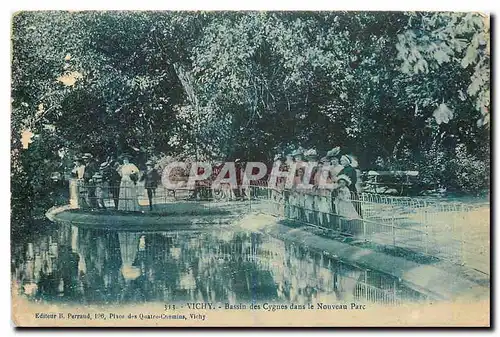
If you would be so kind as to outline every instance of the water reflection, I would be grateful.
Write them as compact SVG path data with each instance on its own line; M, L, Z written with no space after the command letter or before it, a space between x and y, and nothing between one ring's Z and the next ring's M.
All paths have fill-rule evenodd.
M120 232L89 229L68 225L62 225L58 228L36 236L13 252L13 272L21 293L35 300L54 301L68 301L88 304L103 303L194 301L223 302L231 303L273 301L299 304L320 302L333 303L364 300L385 303L396 304L402 301L420 299L421 295L405 287L391 277L345 264L327 255L316 253L302 246L287 243L261 234L231 231L177 232Z

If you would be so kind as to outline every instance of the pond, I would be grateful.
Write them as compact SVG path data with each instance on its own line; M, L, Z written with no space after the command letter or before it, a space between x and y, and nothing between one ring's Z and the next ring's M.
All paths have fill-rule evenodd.
M360 301L395 304L426 299L423 295L405 286L399 280L383 274L346 264L328 255L319 253L300 245L286 242L258 233L217 228L203 231L174 231L142 232L98 230L68 225L52 225L24 238L12 250L12 271L19 293L35 301L92 304L114 304L152 302L166 303L196 301L228 303L232 304L258 302L289 303L301 304L322 302L329 303Z

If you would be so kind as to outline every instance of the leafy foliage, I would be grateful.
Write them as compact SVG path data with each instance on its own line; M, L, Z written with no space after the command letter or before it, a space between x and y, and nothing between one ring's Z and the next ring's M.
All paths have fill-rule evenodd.
M481 112L481 118L477 120L479 125L489 124L490 92L490 39L489 16L472 13L415 13L409 16L408 26L404 33L398 35L398 58L403 61L402 72L409 74L428 73L433 71L439 71L442 65L449 63L457 63L464 69L472 69L472 73L469 78L467 88L459 88L455 93L462 100L466 100L466 94L475 99L475 108Z
M12 101L12 178L14 195L24 195L28 185L40 202L46 179L52 170L67 171L73 153L91 152L101 160L125 151L133 154L137 163L149 157L166 155L224 159L271 160L275 153L299 145L324 151L338 145L358 156L362 168L371 168L379 156L387 163L386 168L421 169L424 179L468 191L489 187L487 181L456 178L457 172L477 170L476 162L489 171L489 70L490 54L489 21L481 15L469 13L238 12L22 12L13 16Z

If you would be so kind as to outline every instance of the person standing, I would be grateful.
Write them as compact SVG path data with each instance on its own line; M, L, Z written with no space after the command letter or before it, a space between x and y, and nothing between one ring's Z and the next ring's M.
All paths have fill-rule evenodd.
M340 147L335 147L328 151L325 157L328 161L330 169L330 177L332 182L336 182L336 178L338 174L342 171L343 167L339 162L338 154L340 153ZM332 214L336 214L335 199L336 194L336 190L332 189L330 194L328 198L329 198L329 205ZM335 224L337 218L335 216L330 218L333 222Z
M279 214L281 201L283 192L283 185L280 177L275 177L269 173L268 178L268 184L269 198L272 204L272 210L274 214ZM274 156L272 165L278 165L283 170L283 156L279 153Z
M285 208L287 204L288 196L288 192L286 189L286 185L287 177L283 176L277 178L276 182L276 186L279 193L278 198L279 196L278 205L278 214L284 216L285 214ZM282 172L289 172L289 166L291 158L289 154L282 157L283 161L280 163L279 170Z
M155 194L156 189L158 186L158 182L162 179L157 171L153 166L153 162L150 160L146 162L146 172L142 176L140 180L144 182L144 186L147 192L148 199L149 203L149 208L151 212L153 209L153 198Z
M299 147L298 149L292 152L293 159L292 170L294 169L294 176L289 198L290 212L291 218L295 220L302 220L303 218L304 199L301 193L300 187L302 183L304 174L303 148Z
M82 157L76 157L74 163L74 167L71 172L70 189L70 205L76 208L81 207L85 207L86 192L84 184L84 178L85 166Z
M361 216L362 215L361 210L361 205L359 201L359 195L356 186L357 182L358 174L356 170L352 165L352 160L348 155L343 155L340 159L340 164L344 167L339 173L338 177L344 175L348 177L350 181L347 187L351 193L351 201L358 214Z
M243 185L243 179L244 181L246 162L239 158L235 160L236 185L237 184L236 188L234 191L235 198L238 200L245 200L246 196L246 189Z
M122 155L123 164L119 167L118 172L121 177L120 185L120 189L118 210L129 211L139 211L139 205L137 195L137 190L136 185L138 178L139 170L135 164L129 162L130 156L126 154Z
M285 218L290 218L292 217L291 210L291 204L290 204L292 196L291 195L291 190L286 187L287 179L287 177L283 177L279 179L281 184L282 184L283 188L283 214ZM285 156L285 161L280 168L280 171L285 172L289 172L294 162L293 158L292 153L287 153Z
M120 185L121 177L119 173L120 165L118 161L114 161L113 163L107 166L103 173L103 177L104 181L108 183L108 190L112 197L114 205L114 209L117 210L119 205Z
M332 212L330 199L331 195L331 191L327 186L332 183L331 175L331 171L327 167L329 164L329 159L323 156L318 163L318 169L314 177L314 185L317 193L316 198L316 202L318 213L318 220L320 225L327 228L330 224L330 215Z
M308 223L315 224L317 223L317 214L316 192L317 191L313 190L314 184L314 179L317 172L317 151L312 148L304 152L307 166L304 169L305 174L302 183L304 187L302 195L304 202L304 211L305 219Z
M215 187L214 182L222 170L224 164L220 159L213 164L212 173L210 180L210 182L212 193L212 198L217 201L223 199L224 197L223 191L221 185Z
M84 178L84 183L86 187L86 199L87 205L91 208L96 208L97 206L96 193L95 195L96 190L95 186L92 180L93 175L97 172L97 166L95 162L91 153L86 153L83 155L83 159L85 166L83 180Z
M224 201L229 201L234 200L234 193L231 184L229 183L223 182L225 183L220 183L220 186L222 193ZM231 172L229 171L227 172L226 172L223 178L227 181L230 177ZM222 163L222 168L224 168L225 163Z
M72 171L72 177L78 180L83 180L84 176L85 169L85 165L83 159L80 157L76 157L74 163L75 166L74 167Z
M93 185L95 186L96 206L101 209L106 209L104 198L104 179L103 174L104 170L108 164L108 163L105 162L100 165L100 167L99 171L94 174L92 178Z

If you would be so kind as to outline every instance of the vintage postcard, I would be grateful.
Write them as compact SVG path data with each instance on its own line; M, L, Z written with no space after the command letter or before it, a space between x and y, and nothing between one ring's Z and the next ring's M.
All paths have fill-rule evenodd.
M242 327L488 327L490 321L490 15L472 12L252 11L22 11L12 15L11 102L11 283L13 323L21 327Z

